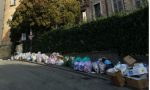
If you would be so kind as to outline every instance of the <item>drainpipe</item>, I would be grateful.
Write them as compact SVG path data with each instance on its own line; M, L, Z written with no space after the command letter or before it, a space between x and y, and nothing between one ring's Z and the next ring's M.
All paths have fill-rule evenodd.
M0 33L1 37L0 35L0 42L2 46L3 44L2 40L3 42L2 38L3 39L4 26L5 14L5 10L6 0L3 0L5 1L1 0L3 1L3 11L2 14L3 14L2 19L2 23L1 21L2 25L2 29L1 27L2 31Z
M91 12L92 16L91 14L92 18L91 17L92 21L94 20L93 9L93 2L90 0L88 1L90 2L89 5L91 9Z
M123 1L123 11L126 11L125 2L124 0Z
M109 16L108 13L108 5L107 0L105 0L106 9L106 13L107 17Z

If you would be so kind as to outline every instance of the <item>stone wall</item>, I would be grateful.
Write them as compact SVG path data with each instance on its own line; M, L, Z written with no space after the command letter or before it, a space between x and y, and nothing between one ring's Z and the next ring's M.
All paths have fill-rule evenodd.
M9 45L10 46L6 45L7 46L1 45L0 48L0 59L8 59L10 57L11 53L11 46Z

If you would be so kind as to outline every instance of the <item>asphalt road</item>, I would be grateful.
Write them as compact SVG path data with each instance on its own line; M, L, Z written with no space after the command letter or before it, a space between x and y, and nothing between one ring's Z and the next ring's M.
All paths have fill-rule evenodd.
M112 83L108 80L105 80L101 79L93 78L80 74L63 70L56 68L38 65L36 64L26 62L14 61L0 61L0 90L132 90L126 87L117 87L111 84Z

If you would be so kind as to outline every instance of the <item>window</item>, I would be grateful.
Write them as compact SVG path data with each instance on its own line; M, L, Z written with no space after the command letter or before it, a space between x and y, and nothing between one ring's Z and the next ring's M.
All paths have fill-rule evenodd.
M95 11L95 16L96 18L101 16L101 12L100 3L94 5Z
M83 11L82 14L83 21L86 22L87 20L87 18L86 11Z
M135 6L136 8L140 8L142 4L143 0L134 0Z
M124 7L123 9L123 0L113 0L113 2L114 12L118 12L123 11Z
M10 0L10 6L15 6L16 4L16 0Z
M26 33L22 33L21 40L24 41L26 40Z

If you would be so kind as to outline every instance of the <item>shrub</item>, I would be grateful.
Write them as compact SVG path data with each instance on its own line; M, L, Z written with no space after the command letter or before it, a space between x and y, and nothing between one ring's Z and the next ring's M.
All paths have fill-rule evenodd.
M148 8L145 8L141 10L131 14L124 16L114 16L102 19L88 23L85 23L81 25L66 29L62 29L49 31L44 33L37 37L33 40L33 51L52 52L56 51L64 53L79 52L99 51L104 50L116 50L120 53L135 54L143 54L148 53Z

